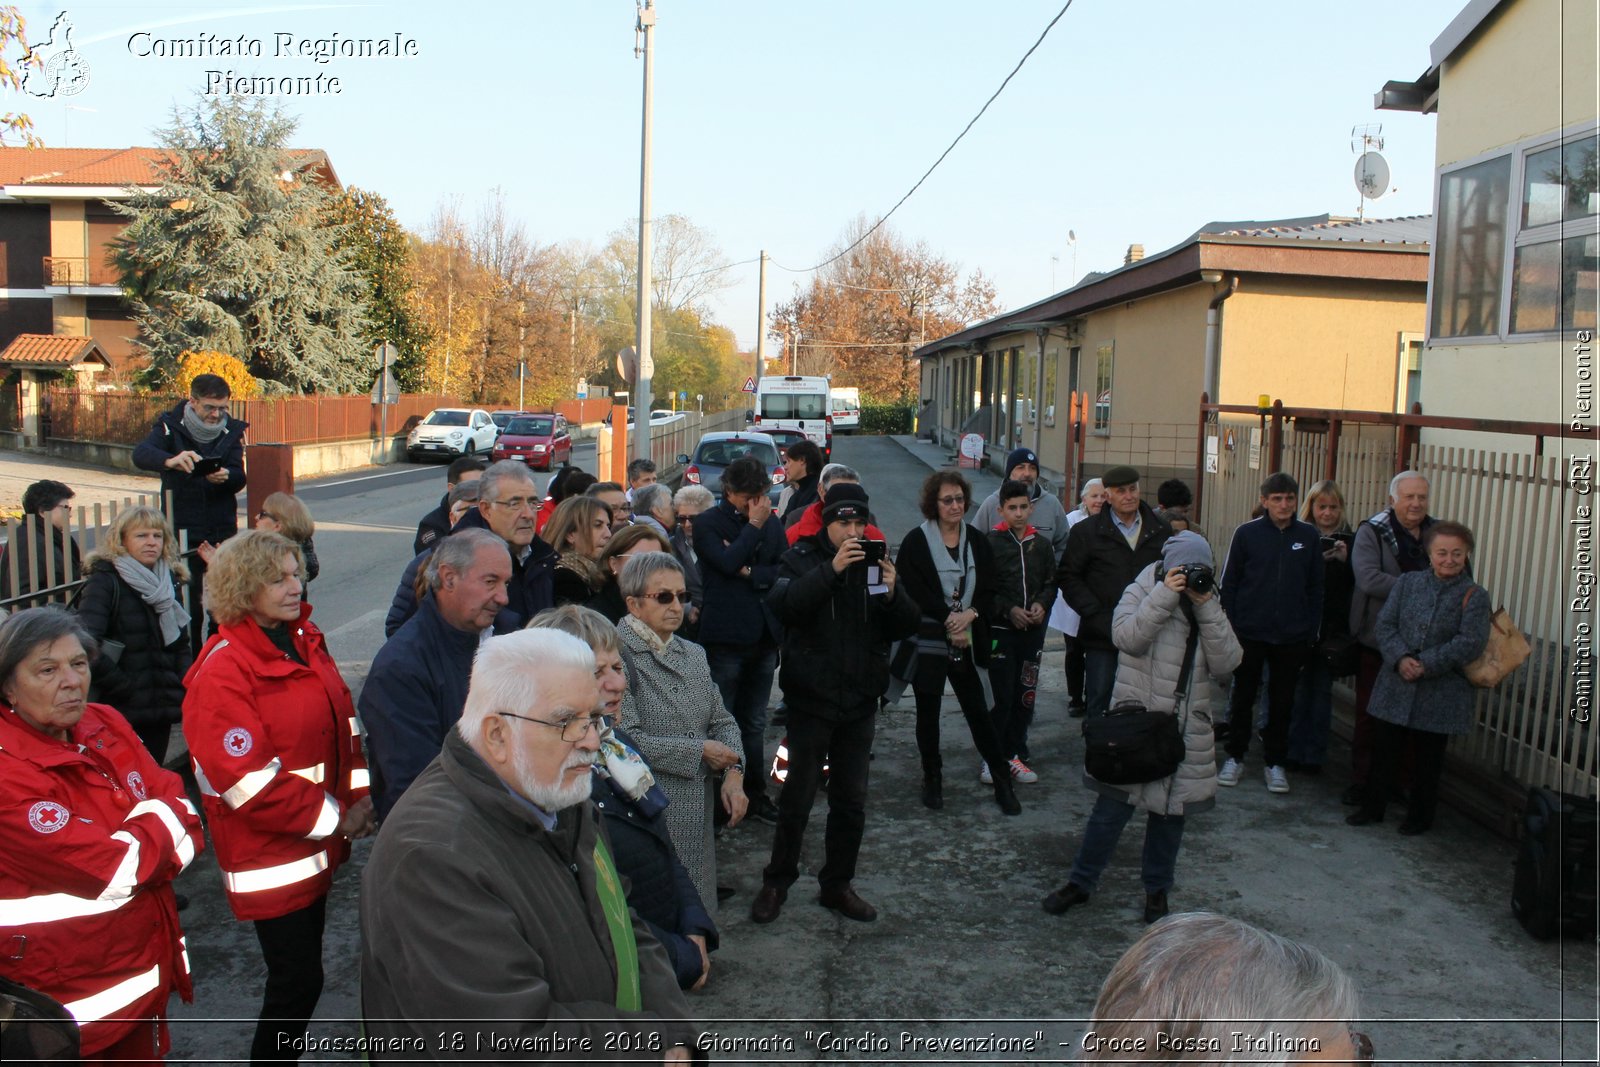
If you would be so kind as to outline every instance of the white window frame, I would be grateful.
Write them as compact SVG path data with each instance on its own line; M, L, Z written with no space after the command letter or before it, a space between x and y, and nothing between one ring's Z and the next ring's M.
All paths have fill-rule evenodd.
M1091 433L1098 436L1110 436L1113 417L1115 362L1116 356L1114 340L1110 339L1097 343L1094 347L1095 362L1094 377L1094 391L1090 400L1089 423ZM1100 389L1100 359L1103 349L1109 354L1105 390ZM1112 400L1107 405L1104 425L1099 422L1099 398L1104 391L1112 394Z
M1426 345L1424 333L1404 331L1398 337L1396 393L1393 406L1396 413L1405 413L1409 411L1408 397L1409 374L1411 370L1411 358L1414 354L1418 363L1417 372L1421 374Z
M1511 311L1516 251L1523 247L1600 233L1600 215L1592 215L1574 222L1559 221L1524 230L1521 226L1521 206L1529 156L1600 131L1600 120L1592 120L1524 140L1449 164L1436 171L1432 249L1430 253L1426 325L1429 335L1426 347L1442 346L1459 347L1486 344L1529 343L1563 339L1563 329L1511 333ZM1440 198L1447 175L1509 154L1511 161L1505 216L1505 239L1501 269L1502 284L1494 334L1435 338L1432 334L1438 280L1435 275L1439 262Z

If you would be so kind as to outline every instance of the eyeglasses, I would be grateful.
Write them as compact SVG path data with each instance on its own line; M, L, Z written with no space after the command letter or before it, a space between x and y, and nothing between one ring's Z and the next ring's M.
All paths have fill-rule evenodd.
M604 726L603 716L599 714L576 716L557 722L553 722L504 711L499 711L502 716L531 722L553 728L558 729L563 740L569 743L576 743L582 741L592 729L598 737Z
M946 496L937 498L937 503L944 506L957 505L965 505L967 499L963 496Z
M508 508L514 511L531 510L537 510L540 504L539 498L530 498L516 497L511 499L490 501L492 505Z
M227 402L215 403L209 403L202 401L190 401L202 414L217 414L226 413L229 409L229 405Z
M1375 1052L1372 1041L1366 1034L1350 1030L1349 1035L1356 1060L1360 1062L1374 1062Z
M641 600L650 600L664 606L669 606L675 601L681 605L688 605L691 600L691 594L686 591L673 592L664 590L653 594L646 594L633 598Z
M257 520L266 519L276 522L281 521L264 509L257 514L256 518Z

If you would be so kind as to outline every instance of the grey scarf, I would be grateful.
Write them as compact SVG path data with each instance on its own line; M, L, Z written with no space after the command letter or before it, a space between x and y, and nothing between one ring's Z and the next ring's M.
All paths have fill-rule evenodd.
M964 521L959 527L956 558L952 559L943 543L943 537L937 520L927 520L921 526L935 569L939 577L943 594L948 602L959 596L960 610L971 609L976 583L975 560L968 542L968 527Z
M190 615L176 599L173 590L173 577L169 566L165 560L158 560L154 568L147 567L130 555L117 555L112 561L120 578L152 608L156 611L162 638L162 648L170 645L181 637L190 620Z
M215 425L205 423L198 414L191 402L185 401L182 418L183 426L187 433L199 443L208 444L214 441L226 431L229 419L226 415Z

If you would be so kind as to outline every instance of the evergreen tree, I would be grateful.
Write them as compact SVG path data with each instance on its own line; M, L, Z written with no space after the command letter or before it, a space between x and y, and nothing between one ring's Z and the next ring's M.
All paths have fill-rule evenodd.
M166 385L174 378L178 357L185 351L216 350L240 356L254 377L292 392L346 392L367 387L372 375L370 352L364 340L363 281L340 250L344 227L328 220L333 194L308 164L316 158L287 148L297 122L260 101L209 97L187 111L175 108L172 125L158 135L168 157L157 169L158 191L139 194L118 209L131 220L115 245L115 261L122 272L122 287L142 331L138 343L150 353L149 384Z
M344 229L338 246L347 254L349 265L359 273L364 281L367 324L363 332L367 352L385 341L394 344L399 351L392 369L403 388L411 391L422 388L427 350L432 341L432 332L423 313L416 286L416 264L411 242L382 195L351 186L330 201L329 222Z

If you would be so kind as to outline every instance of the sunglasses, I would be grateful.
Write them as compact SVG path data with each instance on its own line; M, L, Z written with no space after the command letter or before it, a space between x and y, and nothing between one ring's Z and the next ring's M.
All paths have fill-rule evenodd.
M280 521L276 517L265 510L261 510L256 517L257 520L266 519L276 522Z
M664 606L669 606L675 601L681 605L688 605L691 600L691 595L687 591L673 592L664 590L653 594L647 594L634 598L636 599L653 601Z

